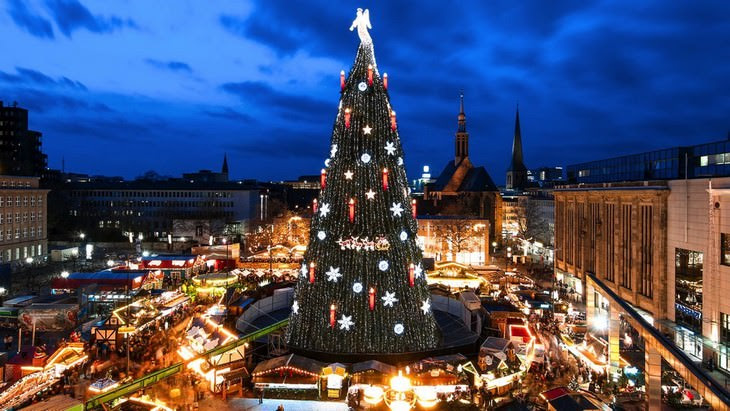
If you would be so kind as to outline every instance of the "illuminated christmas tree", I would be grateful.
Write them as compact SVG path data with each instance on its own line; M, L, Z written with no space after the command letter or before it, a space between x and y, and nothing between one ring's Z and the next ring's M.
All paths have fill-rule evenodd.
M311 351L337 353L393 353L425 351L436 347L439 339L437 327L431 308L430 295L420 262L421 254L416 242L417 227L415 205L410 198L395 114L389 102L387 74L380 75L375 59L372 41L367 30L370 26L368 12L359 10L351 30L357 28L361 42L352 68L347 78L341 72L341 98L332 136L330 154L321 175L321 193L313 205L314 214L311 224L309 244L296 287L288 332L288 342L291 347Z

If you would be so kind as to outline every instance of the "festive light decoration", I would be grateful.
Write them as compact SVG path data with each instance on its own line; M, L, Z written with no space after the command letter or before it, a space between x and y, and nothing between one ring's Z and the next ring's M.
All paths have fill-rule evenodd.
M409 286L412 287L415 285L415 278L414 276L415 266L412 262L411 264L410 262L408 270L408 274Z
M372 87L373 81L373 68L372 64L369 64L368 67L367 71L368 79L368 85L371 85Z
M414 219L417 218L417 203L415 199L413 199L411 200L412 216Z
M395 292L390 292L386 291L384 296L380 298L383 300L383 305L386 306L393 307L395 302L399 301L396 297L396 296Z
M298 314L299 308L299 306L298 301L294 300L292 306L292 313L294 314Z
M344 91L345 85L345 74L344 70L341 70L340 75L340 83L341 91Z
M437 326L432 313L424 314L420 307L430 296L426 281L419 281L414 267L414 286L405 281L410 275L409 265L422 259L416 236L417 223L405 209L411 199L407 192L408 181L402 159L404 155L398 130L394 105L390 102L383 72L378 73L373 47L368 35L365 12L354 23L362 40L355 61L344 78L330 143L326 186L319 192L317 209L312 218L310 230L314 235L304 255L307 275L300 278L295 288L293 300L298 301L298 313L291 316L287 332L287 342L290 347L307 351L329 353L391 353L422 352L436 347L439 339ZM308 269L311 262L322 268L313 284L308 282ZM354 200L356 215L350 220L350 199ZM383 169L387 169L387 190L383 184ZM368 66L372 66L372 84L368 77ZM334 316L327 317L328 311L334 305ZM318 240L320 231L326 234L325 240ZM395 324L400 324L400 334L395 332ZM384 306L376 306L379 300Z
M404 325L399 323L394 326L394 330L395 334L400 335L404 332Z
M326 169L321 169L320 181L321 189L325 189L326 185L326 179L327 173Z
M423 274L423 269L420 263L415 267L414 272L416 278L421 278L422 272Z
M335 324L336 314L336 308L335 304L331 304L330 309L330 327L334 328Z
M309 265L309 281L310 283L314 283L315 281L315 272L316 264L313 262L312 261Z
M329 214L330 210L330 207L328 203L323 203L321 207L319 208L319 212L320 216L325 217Z
M389 74L385 73L383 75L383 83L384 89L388 90L388 75Z
M395 146L392 142L388 141L384 147L386 151L389 155L394 155L396 150Z
M377 236L372 242L366 237L351 237L348 239L339 239L337 242L341 250L350 249L348 250L365 251L386 251L390 249L390 244L386 237L382 236Z
M355 200L352 198L351 197L348 203L349 205L349 219L350 223L353 223L355 219Z
M423 301L420 309L423 313L424 314L428 314L430 311L431 304L429 299L426 299L428 300Z
M328 271L325 273L327 277L327 281L336 282L337 282L340 277L342 277L342 274L340 273L340 269L339 267L337 268L330 266Z
M301 268L300 269L301 275L306 278L308 273L308 267L306 264L302 264Z
M388 170L387 168L383 168L382 175L382 182L383 190L386 191L388 190Z
M326 234L325 232L320 230L319 232L318 230L317 236L319 240L324 240L326 238Z
M340 330L344 330L349 331L350 327L354 325L354 323L352 320L352 316L346 316L343 314L338 322L340 326Z
M312 205L313 213L315 213L316 214L318 210L318 201L315 197L312 201Z

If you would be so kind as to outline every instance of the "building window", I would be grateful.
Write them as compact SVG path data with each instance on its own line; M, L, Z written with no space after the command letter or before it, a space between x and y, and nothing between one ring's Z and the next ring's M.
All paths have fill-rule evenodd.
M703 253L695 251L677 248L675 251L675 319L677 323L686 327L697 333L702 334L702 319Z
M620 273L620 285L628 289L632 289L632 234L631 236L632 228L631 220L632 216L632 205L626 204L621 207L621 227L620 227L622 243L621 244L622 255Z
M725 233L721 233L721 264L723 265L730 266L730 234Z
M721 322L720 339L720 343L726 344L726 345L730 344L730 315L725 313L721 313Z
M644 204L641 208L641 253L640 257L641 263L640 272L639 293L647 297L651 298L653 294L653 207Z

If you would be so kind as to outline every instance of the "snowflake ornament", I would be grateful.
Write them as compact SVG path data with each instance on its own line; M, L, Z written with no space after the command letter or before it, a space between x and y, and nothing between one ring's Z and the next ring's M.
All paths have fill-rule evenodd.
M391 142L387 142L384 148L386 148L385 149L389 155L394 155L396 150L396 149L393 143Z
M416 278L420 278L423 272L423 269L420 263L414 268L414 273Z
M399 157L397 161L397 164L400 166L402 166L404 162L402 157Z
M390 292L386 291L384 296L380 298L383 300L383 305L386 306L393 307L395 302L399 301L398 300L395 296L395 292Z
M330 158L334 158L338 149L338 148L337 144L332 144L330 154Z
M423 301L422 304L420 308L423 313L424 314L428 314L429 311L431 306L430 301L428 298L427 300Z
M401 335L404 331L404 327L402 324L398 323L394 326L394 331L397 335Z
M403 208L401 204L402 203L395 203L395 201L390 209L394 217L398 217L402 216Z
M337 282L340 277L342 277L342 275L340 272L340 268L335 268L331 266L330 266L328 271L325 273L328 281Z
M330 158L327 158L324 162L325 167L329 167L331 160Z
M378 267L381 271L385 271L388 270L389 266L389 264L386 260L382 260L381 262L380 260Z
M326 217L329 212L330 212L330 208L328 203L323 203L319 209L320 216L325 217Z
M319 231L317 234L317 238L320 240L324 240L326 237L326 233L323 231Z
M292 306L292 312L293 314L297 314L299 309L298 301L296 300L294 300Z
M339 327L340 325L340 330L345 330L349 331L350 329L354 324L352 320L352 316L345 316L344 313L339 321L338 319Z
M405 231L401 231L400 235L399 237L401 241L406 241L408 237L407 233Z
M353 285L352 290L353 288L353 292L358 293L358 294L362 292L363 288L363 287L362 283L358 282L355 282Z
M376 194L372 189L365 193L365 194L368 200L373 200Z
M370 162L371 158L371 156L367 153L365 153L361 155L361 161L366 164L367 164Z
M304 263L301 267L300 271L302 276L305 277L307 277L308 271L308 267Z

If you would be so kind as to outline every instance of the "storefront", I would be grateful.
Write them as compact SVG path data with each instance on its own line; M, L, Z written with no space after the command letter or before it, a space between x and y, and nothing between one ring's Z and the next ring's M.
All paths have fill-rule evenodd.
M584 293L584 285L582 280L574 275L556 268L555 271L555 277L558 284L558 289L565 298L571 301L582 301Z

